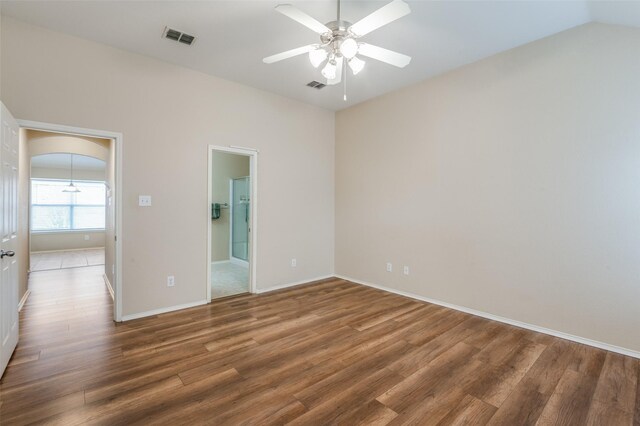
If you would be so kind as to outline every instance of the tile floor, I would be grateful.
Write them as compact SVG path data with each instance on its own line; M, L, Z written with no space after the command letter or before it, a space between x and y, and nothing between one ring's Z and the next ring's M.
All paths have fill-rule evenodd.
M249 279L248 268L229 262L223 263L212 263L212 299L234 295L249 292Z
M30 262L30 272L61 269L90 266L104 265L104 249L93 249L66 251L46 252L35 252L31 253Z

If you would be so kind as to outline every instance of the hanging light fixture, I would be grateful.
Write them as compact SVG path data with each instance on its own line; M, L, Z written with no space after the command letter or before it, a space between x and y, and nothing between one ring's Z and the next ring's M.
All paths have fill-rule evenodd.
M349 60L348 64L352 71L354 75L357 75L364 67L365 63L366 62L362 60L355 56Z
M74 193L76 193L80 192L79 188L74 185L73 180L73 159L74 155L72 153L70 156L70 180L69 185L66 186L63 190L63 192Z
M411 57L384 48L361 42L361 38L378 29L405 16L411 12L409 5L403 0L394 0L353 24L341 18L341 0L337 0L336 20L323 24L290 4L281 4L275 7L275 10L301 24L318 34L321 42L296 48L263 58L264 63L270 64L307 53L312 66L321 70L322 76L326 78L326 85L337 85L343 82L345 87L342 99L346 100L346 80L349 69L352 75L357 75L362 71L366 64L362 57L373 59L402 69L410 63Z
M327 58L328 54L327 50L326 50L322 48L318 48L318 49L310 51L309 54L309 59L312 65L316 68L320 66Z
M328 62L321 72L322 75L329 80L335 79L337 74L337 66L336 61L333 59Z

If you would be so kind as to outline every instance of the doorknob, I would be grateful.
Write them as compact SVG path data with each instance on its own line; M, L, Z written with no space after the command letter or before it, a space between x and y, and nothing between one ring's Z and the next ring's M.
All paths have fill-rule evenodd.
M5 256L9 257L13 257L15 254L15 252L13 251L8 251L0 250L0 259L4 258Z

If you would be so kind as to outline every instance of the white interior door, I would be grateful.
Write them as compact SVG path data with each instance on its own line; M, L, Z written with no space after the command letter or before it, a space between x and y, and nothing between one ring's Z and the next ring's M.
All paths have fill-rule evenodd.
M0 132L0 271L0 376L2 375L17 344L18 340L18 260L15 255L17 250L18 214L18 134L19 130L17 122L2 103L0 118L2 128Z

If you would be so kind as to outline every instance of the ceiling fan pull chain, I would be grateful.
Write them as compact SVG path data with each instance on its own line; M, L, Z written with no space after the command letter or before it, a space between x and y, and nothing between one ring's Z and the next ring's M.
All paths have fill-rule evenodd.
M343 99L346 103L347 99L347 76L348 74L346 64L346 60L344 64L343 63L344 70L342 71L344 75L344 83L343 87L344 87Z

